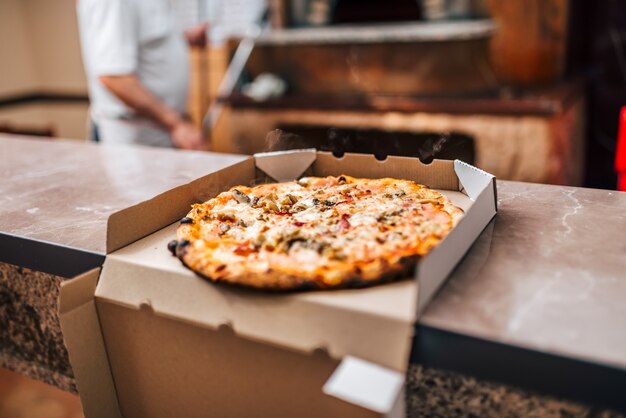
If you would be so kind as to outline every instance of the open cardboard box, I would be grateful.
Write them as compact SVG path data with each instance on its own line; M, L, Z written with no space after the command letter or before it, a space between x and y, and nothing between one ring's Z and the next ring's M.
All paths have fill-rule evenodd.
M107 256L102 271L94 270L67 282L61 291L62 327L87 417L233 417L254 416L369 417L402 416L404 380L416 319L497 210L494 177L463 162L436 160L427 166L412 158L390 157L381 162L369 155L347 154L341 158L312 150L260 154L201 179L209 195L214 195L234 185L295 179L303 175L349 175L357 177L393 177L410 179L442 191L467 213L448 237L417 265L415 279L364 289L278 294L271 294L207 283L197 277L167 252L166 243L175 237L176 224L170 225ZM159 210L158 206L148 205L142 209L146 216Z

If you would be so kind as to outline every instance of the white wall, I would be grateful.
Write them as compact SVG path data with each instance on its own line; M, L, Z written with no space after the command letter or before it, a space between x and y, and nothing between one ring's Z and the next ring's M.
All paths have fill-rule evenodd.
M75 7L76 0L22 0L25 10L27 29L31 34L33 57L39 84L42 90L46 91L68 93L82 93L86 94L87 90L80 49L79 36Z
M37 70L32 52L30 35L27 29L25 11L23 0L0 0L0 97L4 97L29 92L37 88L39 83Z
M0 0L0 98L35 92L46 92L72 94L87 94L87 86L82 64L78 31L75 9L75 0ZM15 128L52 128L58 137L84 139L87 135L87 119L88 105L84 103L36 103L0 108L0 124L8 124Z
M0 98L23 93L38 91L68 93L86 93L87 87L81 57L75 9L75 0L0 0Z
M68 139L78 139L83 140L87 138L88 134L88 129L87 125L88 117L88 106L83 103L57 103L53 104L39 103L20 105L0 109L0 125L4 124L8 124L14 129L35 128L39 128L43 129L52 128L56 137Z

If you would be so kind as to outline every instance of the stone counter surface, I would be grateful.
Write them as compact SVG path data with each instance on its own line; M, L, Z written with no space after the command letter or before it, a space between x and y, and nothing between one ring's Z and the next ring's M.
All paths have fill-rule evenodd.
M59 322L58 309L58 300L61 283L66 279L51 274L39 272L5 263L0 263L0 366L71 392L76 392L75 382L67 351L64 344Z
M573 358L626 370L626 193L610 191L499 181L498 185L499 209L495 219L474 245L469 256L461 263L442 290L429 306L420 320L422 325L515 346Z
M134 205L217 170L247 158L239 155L196 152L175 152L171 150L145 147L103 146L74 141L24 139L9 135L0 135L0 233L7 234L103 254L106 250L106 229L108 217L115 212Z

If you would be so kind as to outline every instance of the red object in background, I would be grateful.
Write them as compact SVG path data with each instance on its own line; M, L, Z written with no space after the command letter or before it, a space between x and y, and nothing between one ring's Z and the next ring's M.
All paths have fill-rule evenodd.
M626 191L626 106L621 108L620 115L618 132L615 167L618 177L617 190Z

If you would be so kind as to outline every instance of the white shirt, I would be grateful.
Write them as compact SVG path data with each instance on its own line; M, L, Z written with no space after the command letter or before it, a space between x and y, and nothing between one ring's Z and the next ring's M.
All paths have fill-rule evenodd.
M135 143L152 145L171 146L168 134L153 122L143 119L105 88L98 80L99 76L135 74L146 88L166 104L180 113L184 113L186 107L189 75L188 50L183 33L176 25L172 9L168 0L79 0L77 7L83 59L87 75L91 107L91 116L98 127L102 142Z

